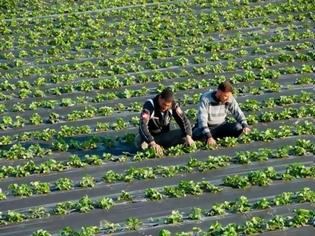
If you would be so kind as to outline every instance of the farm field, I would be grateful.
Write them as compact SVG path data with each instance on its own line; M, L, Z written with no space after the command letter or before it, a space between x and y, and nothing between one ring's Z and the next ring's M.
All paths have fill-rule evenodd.
M315 104L315 46L315 5L313 0L194 0L186 1L146 0L58 1L36 0L15 1L5 0L0 3L0 236L28 236L157 235L161 236L220 235L315 235ZM229 137L218 140L218 147L210 147L198 141L196 147L175 146L168 149L163 157L156 156L152 150L137 151L134 144L143 103L167 87L171 87L178 101L194 126L196 120L200 95L228 78L235 88L235 96L247 118L252 131L237 138ZM171 128L177 128L174 121Z

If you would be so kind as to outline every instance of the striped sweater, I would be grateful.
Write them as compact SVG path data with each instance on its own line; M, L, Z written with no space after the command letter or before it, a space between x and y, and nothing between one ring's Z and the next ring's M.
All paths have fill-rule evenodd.
M225 103L219 102L215 96L216 91L211 90L201 95L198 113L197 125L202 131L202 133L207 135L207 137L211 137L210 128L216 126L225 122L226 116L231 113L237 121L244 127L248 126L244 113L241 110L237 102L232 95L229 100Z

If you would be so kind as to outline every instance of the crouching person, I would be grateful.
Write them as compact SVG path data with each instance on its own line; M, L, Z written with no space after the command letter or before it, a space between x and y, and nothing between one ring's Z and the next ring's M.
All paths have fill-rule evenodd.
M170 88L165 88L161 93L157 95L153 98L146 101L143 106L143 109L140 115L140 120L139 133L136 137L135 141L138 148L143 150L150 147L154 149L155 153L159 156L163 155L163 149L179 144L184 144L189 146L194 144L192 137L191 125L189 121L184 113L181 109L178 103L175 102L173 93ZM170 130L170 121L173 116L174 118L178 125L179 125L180 129Z
M233 87L229 81L226 81L219 84L217 90L211 90L205 93L201 96L200 101L198 112L198 116L197 121L193 129L193 139L205 141L209 145L216 145L216 139L225 137L229 136L233 137L237 137L241 134L250 132L250 129L247 123L246 119L237 102L233 96ZM237 121L234 123L230 123L226 122L226 116L231 113Z

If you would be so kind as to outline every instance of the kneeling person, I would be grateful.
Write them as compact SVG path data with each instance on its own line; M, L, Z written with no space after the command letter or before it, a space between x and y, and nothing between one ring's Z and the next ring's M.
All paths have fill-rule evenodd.
M140 149L145 149L151 146L155 151L157 155L163 155L163 148L165 148L179 144L193 145L191 125L189 121L184 113L181 109L178 103L175 102L173 93L170 88L165 88L161 93L157 95L153 98L146 101L143 106L143 109L140 115L140 120L139 133L136 139L136 146ZM179 125L180 129L170 130L170 121L173 116L178 125Z
M244 132L245 134L251 130L248 125L244 114L241 110L237 102L233 96L233 87L229 81L226 81L219 84L217 90L211 90L203 94L200 99L200 103L198 113L198 117L197 122L193 129L193 138L196 140L202 140L206 141L210 145L216 145L216 138L222 138L228 136L237 137ZM233 115L237 122L233 123L227 123L225 119L228 113Z

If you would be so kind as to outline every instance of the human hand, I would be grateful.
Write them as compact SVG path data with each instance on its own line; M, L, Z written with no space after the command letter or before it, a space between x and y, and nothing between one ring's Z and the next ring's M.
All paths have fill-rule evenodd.
M243 132L244 134L248 134L251 130L249 127L245 127L244 129L243 127Z
M189 135L187 135L185 139L185 145L187 146L191 146L195 145L195 143L191 136Z
M211 137L207 139L207 144L211 146L213 146L217 144L214 138Z
M164 152L164 151L163 147L153 141L153 143L152 141L149 145L154 151L156 155L160 157L163 156Z

